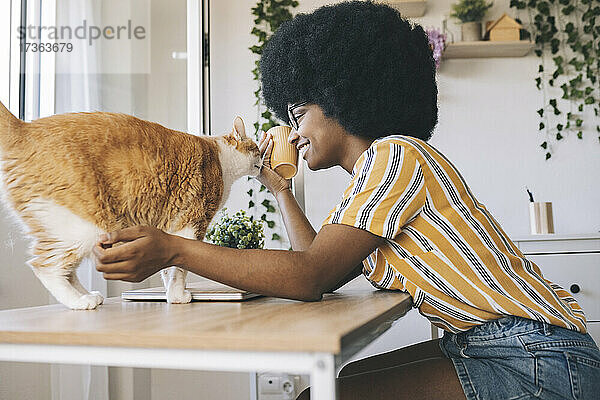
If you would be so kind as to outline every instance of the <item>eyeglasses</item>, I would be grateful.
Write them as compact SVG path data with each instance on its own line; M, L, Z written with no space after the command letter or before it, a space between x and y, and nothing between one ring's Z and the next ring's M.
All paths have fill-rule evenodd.
M297 131L299 127L299 124L297 119L293 112L294 109L298 108L307 104L308 104L308 101L303 101L305 102L301 102L293 104L288 105L288 115L289 123L292 128Z

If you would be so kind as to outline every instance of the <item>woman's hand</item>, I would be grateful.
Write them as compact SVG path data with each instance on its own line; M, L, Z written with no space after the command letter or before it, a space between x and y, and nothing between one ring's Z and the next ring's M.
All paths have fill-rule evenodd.
M174 241L177 238L151 226L134 226L103 235L92 251L97 259L96 269L103 273L104 279L115 280L122 280L132 282L140 282L162 269L173 264L176 254ZM119 242L123 242L119 246L112 246Z
M291 189L291 180L286 180L274 171L271 167L271 155L273 147L273 140L272 135L268 134L263 131L261 137L259 144L259 148L263 162L263 166L260 174L257 178L276 198L278 193L284 190Z

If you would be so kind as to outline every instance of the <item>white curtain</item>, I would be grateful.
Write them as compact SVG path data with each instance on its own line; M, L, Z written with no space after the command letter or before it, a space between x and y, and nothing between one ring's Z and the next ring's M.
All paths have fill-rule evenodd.
M101 57L101 41L96 40L92 46L87 45L86 41L73 39L73 52L57 52L56 57L56 86L55 109L57 114L68 112L93 111L99 111L102 105L101 96L101 67L100 63ZM87 25L99 25L101 21L101 1L87 0L61 0L57 2L56 21L56 27L69 27L73 29L86 21Z
M74 51L70 53L60 52L56 53L56 77L55 110L57 114L69 112L98 111L102 109L101 86L101 73L100 41L96 41L92 47L81 41L73 40ZM109 400L108 373L108 366L53 365L51 370L52 388L52 400ZM57 2L56 27L68 26L74 29L86 20L88 25L101 25L101 1L89 0L61 0ZM78 269L77 273L82 284L89 290L96 290L106 297L107 293L107 283L100 273L96 271L91 262L84 262Z

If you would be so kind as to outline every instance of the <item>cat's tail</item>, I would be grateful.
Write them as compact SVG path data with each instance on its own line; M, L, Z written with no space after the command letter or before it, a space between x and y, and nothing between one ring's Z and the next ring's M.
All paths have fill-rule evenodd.
M1 101L0 103L0 147L1 147L12 141L11 138L20 131L20 128L23 123L20 119L16 118L4 105Z

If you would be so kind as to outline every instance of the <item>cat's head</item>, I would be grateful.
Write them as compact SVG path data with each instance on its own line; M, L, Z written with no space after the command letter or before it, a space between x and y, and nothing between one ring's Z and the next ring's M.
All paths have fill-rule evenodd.
M262 161L259 149L256 143L250 138L246 136L245 127L242 118L238 116L234 119L232 132L223 136L223 142L228 149L228 153L230 158L230 162L234 163L236 172L241 176L248 175L254 177L259 176L262 165Z

